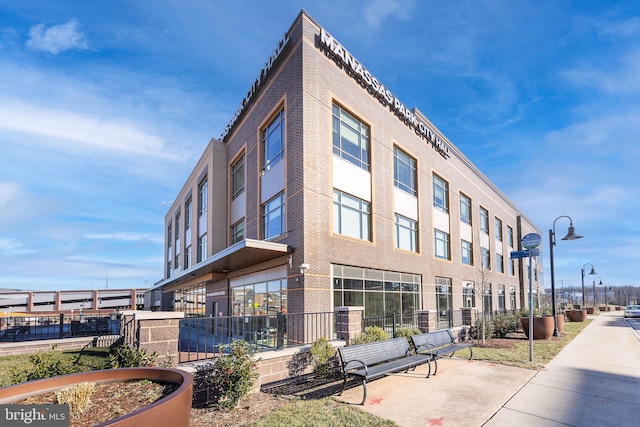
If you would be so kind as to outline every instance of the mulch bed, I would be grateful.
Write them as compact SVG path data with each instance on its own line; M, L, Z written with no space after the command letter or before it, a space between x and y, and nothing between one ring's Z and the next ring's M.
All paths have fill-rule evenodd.
M164 384L144 380L142 381L121 381L97 384L91 396L91 405L85 413L75 418L71 416L70 427L89 427L122 416L151 404L173 392L179 386L172 384ZM19 404L58 404L54 391L32 396L12 403Z

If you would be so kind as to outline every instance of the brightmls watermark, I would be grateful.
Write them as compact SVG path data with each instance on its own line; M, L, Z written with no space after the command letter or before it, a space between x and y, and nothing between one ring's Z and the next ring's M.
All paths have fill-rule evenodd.
M42 404L12 404L8 405L0 405L0 426L5 427L29 426L36 427L69 427L70 423L69 410L69 405L65 404L54 404L50 405Z

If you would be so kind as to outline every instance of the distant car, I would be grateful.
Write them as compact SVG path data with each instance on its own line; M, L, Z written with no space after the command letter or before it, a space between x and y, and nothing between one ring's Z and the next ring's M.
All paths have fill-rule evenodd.
M625 307L624 312L624 316L625 318L632 317L640 317L640 305L630 305Z

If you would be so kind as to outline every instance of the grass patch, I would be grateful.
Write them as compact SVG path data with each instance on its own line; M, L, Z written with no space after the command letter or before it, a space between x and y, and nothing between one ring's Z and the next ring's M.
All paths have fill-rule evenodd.
M551 360L574 338L591 322L591 318L583 322L565 322L564 328L559 337L553 337L549 340L533 340L533 362L529 362L529 341L522 333L520 339L516 338L507 338L502 342L507 342L512 345L501 348L489 347L482 347L479 342L473 346L473 359L481 361L493 362L506 365L538 370L545 366ZM491 340L487 340L489 346Z
M68 350L62 352L65 358L68 358L77 367L78 372L105 369L108 360L109 348L93 348L82 350ZM12 373L15 371L29 371L33 368L30 359L30 353L23 355L17 355L0 357L0 386L12 385Z
M286 425L305 427L313 427L321 425L326 426L360 426L364 427L373 426L398 426L393 421L377 417L362 410L337 402L331 398L324 398L315 400L297 400L290 404L277 409L268 415L248 425L254 427L280 427Z

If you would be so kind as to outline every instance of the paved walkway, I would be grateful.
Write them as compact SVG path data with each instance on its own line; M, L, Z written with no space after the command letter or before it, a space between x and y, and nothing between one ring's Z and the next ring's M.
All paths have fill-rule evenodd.
M368 384L368 397L362 409L381 417L391 419L401 426L485 426L489 427L546 426L610 426L622 427L640 425L640 320L623 320L621 312L610 312L599 315L541 371L537 371L457 358L439 360L438 375L425 380L426 366L421 366L414 372L395 374ZM346 402L359 403L362 397L362 387L355 387L346 391L339 399Z

